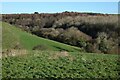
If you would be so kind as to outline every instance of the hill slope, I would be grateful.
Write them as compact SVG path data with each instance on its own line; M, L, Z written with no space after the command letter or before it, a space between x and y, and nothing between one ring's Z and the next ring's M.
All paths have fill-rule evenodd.
M14 56L3 57L2 60L2 77L5 78L48 78L92 78L103 78L109 79L113 78L113 80L117 78L119 78L118 73L119 70L118 67L120 65L118 59L119 56L117 55L99 54L94 54L78 52L80 49L76 47L71 46L57 42L50 40L38 37L25 32L18 28L16 28L16 27L6 23L2 23L3 25L3 33L2 38L3 36L3 41L2 46L3 44L3 49L8 49L13 48L17 45L18 45L22 48L27 50L29 54L18 56ZM45 46L46 44L47 50L57 50L55 51L36 51L38 50L32 51L32 49L33 47L38 45ZM62 52L58 51L61 49L62 50L73 51L75 52ZM1 75L1 71L0 73Z
M67 53L69 52L62 52L56 51L58 52L45 51L41 52L33 51L32 52L26 55L21 56L17 56L13 57L2 58L2 74L3 78L26 78L30 79L35 78L62 78L62 80L64 80L64 78L79 78L76 80L83 78L89 78L91 79L89 80L98 78L101 79L106 79L117 80L117 79L119 76L119 70L118 66L120 65L118 61L117 62L118 56L116 55L100 54L96 54L73 52Z
M80 48L68 45L54 41L50 40L35 36L36 35L33 35L21 30L22 29L17 28L14 26L4 22L2 22L2 28L3 36L2 34L3 44L2 42L3 49L9 49L18 48L32 50L35 46L39 46L41 47L42 45L43 49L50 50L60 51L59 50L71 51L75 52L73 51L80 51Z

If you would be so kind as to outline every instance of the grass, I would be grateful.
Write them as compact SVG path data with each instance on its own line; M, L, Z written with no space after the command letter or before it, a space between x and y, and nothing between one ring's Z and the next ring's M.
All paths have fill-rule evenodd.
M90 53L80 52L81 50L80 48L68 45L54 41L42 38L23 31L20 29L7 23L2 22L2 29L3 33L2 38L3 38L2 42L3 50L6 49L10 49L11 51L9 52L13 54L17 54L16 56L12 56L2 57L2 77L5 78L99 78L113 79L119 78L119 71L120 71L118 67L120 66L118 59L119 56L117 55ZM37 50L32 50L33 48L34 47L38 45L44 46L44 48L43 49L47 47L47 50L41 50L43 51ZM24 50L14 50L13 48L18 44ZM65 50L66 51L61 51L61 50ZM21 54L23 55L18 55ZM0 60L1 62L1 57Z
M3 78L95 78L112 79L110 78L115 79L119 77L118 74L118 69L119 71L118 65L119 67L119 62L117 61L118 57L117 55L99 54L87 53L69 52L48 51L29 51L29 54L24 55L20 56L10 57L3 58L2 63L3 61L2 67L3 69L2 74Z
M33 48L34 47L38 45L42 45L47 47L48 50L53 50L58 51L62 50L71 51L69 52L74 51L72 52L80 51L80 48L68 45L54 41L46 39L39 37L36 36L21 30L22 29L17 28L14 26L4 22L2 22L2 27L3 33L2 40L3 38L3 42L2 46L3 44L3 49L9 49L9 48L11 49L15 47L17 45L23 49L32 50Z

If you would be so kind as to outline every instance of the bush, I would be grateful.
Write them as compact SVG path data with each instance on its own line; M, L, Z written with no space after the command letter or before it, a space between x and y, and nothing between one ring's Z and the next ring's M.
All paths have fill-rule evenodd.
M86 41L91 39L91 37L79 31L76 27L73 26L69 28L64 31L63 33L59 34L57 38L61 41L68 44L78 46L80 47L81 45L82 47L86 45L85 44Z
M114 40L112 38L108 38L107 34L103 32L101 33L99 33L97 39L96 40L99 47L99 50L105 53L107 53L111 50L116 46L117 46L117 43L112 41Z
M81 47L85 48L87 45L86 41L83 41L82 40L78 41L79 48L80 47Z

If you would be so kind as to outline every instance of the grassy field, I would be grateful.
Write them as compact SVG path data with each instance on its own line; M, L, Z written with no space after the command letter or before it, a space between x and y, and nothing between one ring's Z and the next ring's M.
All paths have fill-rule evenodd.
M100 54L88 53L69 52L68 52L48 51L28 51L29 54L19 56L11 57L13 56L9 57L3 58L2 63L3 63L2 66L3 69L2 74L3 78L94 78L113 79L113 80L119 77L118 72L119 68L119 62L117 61L118 57L117 55Z
M106 54L89 53L81 52L81 50L80 48L64 44L54 41L42 38L36 36L23 31L20 29L7 23L2 22L3 34L2 36L3 40L2 39L3 50L7 49L11 50L6 53L11 54L13 55L5 57L3 55L2 60L2 77L5 78L101 78L99 79L104 78L110 79L112 78L113 80L119 77L119 71L120 71L118 67L120 66L118 59L119 56L118 55ZM42 45L47 47L47 49L45 50L32 50L34 46L38 46L36 45ZM13 48L17 45L19 45L21 49L15 49Z
M46 39L39 37L36 36L23 31L21 29L17 28L16 27L11 25L7 23L4 23L3 21L2 26L3 33L2 37L3 41L2 45L3 49L9 49L9 48L11 49L15 47L17 45L23 49L32 50L33 48L34 47L38 45L45 46L46 48L46 50L53 50L58 51L63 50L68 51L72 52L71 51L75 52L73 51L77 52L75 51L80 51L80 48L68 45L54 41Z

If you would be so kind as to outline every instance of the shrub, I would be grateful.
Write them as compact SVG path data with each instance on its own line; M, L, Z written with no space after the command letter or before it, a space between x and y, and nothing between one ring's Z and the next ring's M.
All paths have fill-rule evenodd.
M82 47L86 45L85 44L86 41L91 39L91 37L79 31L76 27L73 26L69 28L64 31L63 33L59 34L57 38L63 42L71 45L75 45L80 47L81 45Z
M107 34L103 32L101 33L99 33L97 39L96 40L99 47L99 50L105 53L106 53L110 52L108 51L114 48L116 45L117 47L117 43L113 42L113 39L112 38L108 38Z
M38 12L34 12L34 14L40 14Z

